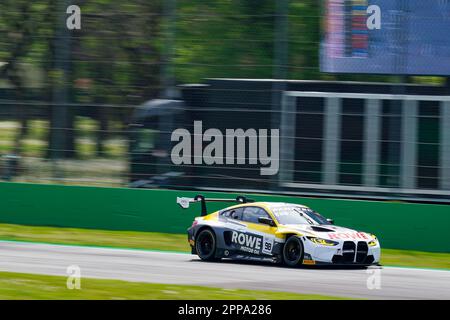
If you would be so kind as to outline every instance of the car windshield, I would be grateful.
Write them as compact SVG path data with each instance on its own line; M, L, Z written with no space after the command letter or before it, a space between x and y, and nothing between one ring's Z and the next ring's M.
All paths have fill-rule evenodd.
M299 206L289 205L272 208L272 211L279 223L287 225L290 224L297 224L320 225L328 225L330 224L325 217L322 216L318 213L308 208Z

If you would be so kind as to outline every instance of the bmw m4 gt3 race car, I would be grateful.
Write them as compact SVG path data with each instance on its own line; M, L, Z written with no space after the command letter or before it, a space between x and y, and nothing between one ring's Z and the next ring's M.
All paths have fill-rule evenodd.
M318 213L303 205L285 203L265 202L255 202L242 196L232 199L207 199L199 194L194 198L177 197L177 203L183 208L188 208L191 203L201 202L201 217L197 217L188 231L188 239L193 254L197 254L204 261L216 261L223 258L271 261L293 267L299 265L348 265L367 266L380 263L380 243L374 235L367 233L333 225L333 220L325 218ZM207 215L206 202L237 202L238 204Z

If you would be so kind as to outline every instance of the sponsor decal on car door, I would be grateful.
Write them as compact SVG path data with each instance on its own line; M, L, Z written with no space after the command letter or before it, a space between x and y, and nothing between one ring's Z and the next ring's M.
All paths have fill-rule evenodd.
M258 254L271 255L273 250L274 243L275 237L273 229L275 228L268 226L266 226L261 224L257 224L246 222L244 222L247 226L248 233L253 234L257 234L261 239L261 247L258 253ZM255 233L252 232L255 231Z
M233 231L232 232L231 242L241 251L252 254L257 254L257 255L261 254L263 243L263 237L259 235L255 234L241 232Z

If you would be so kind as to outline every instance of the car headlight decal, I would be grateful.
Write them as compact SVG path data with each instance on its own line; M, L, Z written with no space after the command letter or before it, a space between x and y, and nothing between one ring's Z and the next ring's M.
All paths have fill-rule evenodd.
M367 246L372 247L377 245L377 240L376 239L371 241L367 244L369 245Z
M325 239L314 237L307 237L310 241L316 244L327 246L335 246L339 244L338 242Z

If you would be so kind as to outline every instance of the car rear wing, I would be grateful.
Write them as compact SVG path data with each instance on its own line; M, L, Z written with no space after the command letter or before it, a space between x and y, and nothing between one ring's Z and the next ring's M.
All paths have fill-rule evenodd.
M207 215L207 211L206 202L229 202L242 203L240 204L253 202L255 201L244 196L238 196L234 199L214 198L206 198L202 195L198 195L193 198L181 197L177 197L177 204L178 204L184 209L185 209L189 208L190 204L191 203L195 203L200 202L201 204L201 216L205 216Z

